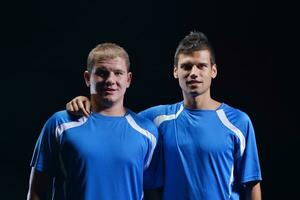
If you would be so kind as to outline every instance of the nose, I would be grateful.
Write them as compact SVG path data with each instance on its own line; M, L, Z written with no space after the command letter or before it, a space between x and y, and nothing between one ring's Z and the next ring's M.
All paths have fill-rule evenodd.
M196 78L198 77L199 70L197 66L196 65L192 65L194 66L191 68L190 74L191 78L195 79Z
M108 85L113 85L115 82L115 77L113 72L109 72L106 79L105 83Z

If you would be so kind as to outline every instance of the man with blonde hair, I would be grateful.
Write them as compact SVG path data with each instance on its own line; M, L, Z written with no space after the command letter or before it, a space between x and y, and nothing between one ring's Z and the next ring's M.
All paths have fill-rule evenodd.
M159 181L152 179L155 175L158 162L152 159L158 139L158 133L154 123L147 119L137 115L123 105L125 93L131 82L132 75L129 69L130 64L127 52L117 44L111 43L104 43L96 46L89 54L87 62L87 69L84 73L85 84L90 88L91 112L88 117L79 117L73 116L64 111L56 112L45 124L37 141L31 164L30 183L27 200L36 200L45 199L49 186L52 186L51 199L60 200L93 200L97 199L106 200L116 199L121 200L135 199L139 200L143 199L143 188L150 188L159 186Z

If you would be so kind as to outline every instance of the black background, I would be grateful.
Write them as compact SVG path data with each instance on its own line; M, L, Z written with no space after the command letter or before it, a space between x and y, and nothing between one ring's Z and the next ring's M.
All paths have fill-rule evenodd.
M176 102L181 100L181 90L172 76L173 57L178 42L192 30L197 30L205 33L215 48L218 67L218 76L212 86L212 96L216 99L245 111L251 118L255 128L263 176L262 189L264 199L297 199L299 177L298 150L299 143L298 114L297 83L298 55L296 42L297 10L287 2L275 3L276 2L240 1L236 0L228 1L100 1L93 0L82 1L34 0L36 1L13 1L1 3L1 79L0 85L1 93L1 135L0 139L1 161L1 174L0 189L1 199L26 199L30 169L29 165L36 140L45 121L56 111L64 109L67 102L77 95L89 95L83 80L87 54L96 44L104 42L116 42L127 50L131 59L132 71L134 75L132 85L127 93L126 106L137 112L151 106Z

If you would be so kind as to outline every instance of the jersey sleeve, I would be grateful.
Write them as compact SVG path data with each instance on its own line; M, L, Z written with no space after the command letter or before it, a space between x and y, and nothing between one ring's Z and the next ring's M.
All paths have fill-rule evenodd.
M245 148L243 153L238 157L236 161L236 165L238 172L239 181L241 185L246 186L247 182L256 181L261 181L262 179L259 160L258 153L253 125L252 125L251 121L247 115L245 117L245 124L243 129L243 133L245 138Z
M154 138L155 142L156 143L150 141L149 146L148 154L147 156L150 160L148 161L149 163L147 167L144 172L143 181L143 187L146 189L150 189L157 188L162 186L163 178L163 161L162 142L157 129L153 124L151 127L150 131Z
M149 108L138 113L138 115L148 119L152 121L153 122L156 115L155 116L156 111L155 113L155 107L151 107L153 108Z
M56 139L55 132L55 131L57 124L57 115L53 115L52 117L48 119L43 128L36 143L34 151L31 162L31 167L34 167L37 171L44 172L50 175L51 176L53 176L58 166L59 161L58 158L58 143Z

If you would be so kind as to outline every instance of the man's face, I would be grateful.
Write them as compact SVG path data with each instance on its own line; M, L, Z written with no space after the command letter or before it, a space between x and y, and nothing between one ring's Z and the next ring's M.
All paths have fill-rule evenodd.
M104 104L111 105L118 103L123 103L124 95L127 89L130 85L132 74L128 71L125 60L121 57L117 57L113 59L107 59L97 62L92 69L91 73L85 72L85 77L86 83L90 88L90 92L92 96L94 96Z
M212 65L210 59L210 52L207 50L200 50L194 52L190 54L179 54L177 66L174 66L174 71L173 73L175 78L179 80L179 84L184 94L193 96L194 97L205 93L210 90L212 78L215 78L217 74L217 70L216 65Z

